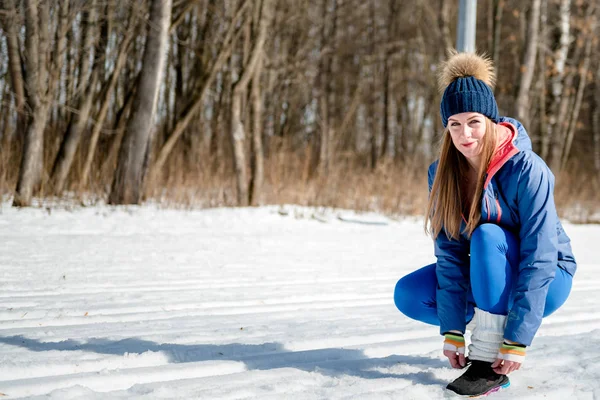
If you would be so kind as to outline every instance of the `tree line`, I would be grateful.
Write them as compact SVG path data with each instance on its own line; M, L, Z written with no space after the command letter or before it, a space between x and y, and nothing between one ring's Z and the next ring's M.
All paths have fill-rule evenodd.
M2 0L0 61L0 192L13 195L14 206L30 206L35 196L66 196L73 192L98 194L112 204L138 204L147 198L162 199L176 185L194 193L218 190L223 203L244 206L287 200L283 194L293 183L298 196L330 188L329 200L350 191L359 177L376 182L360 195L367 196L379 186L407 186L434 157L441 132L436 67L455 43L458 1L444 0L128 0ZM592 197L600 192L600 60L597 24L599 0L487 0L478 2L476 47L495 61L498 79L495 91L501 113L521 120L531 135L535 151L545 159L558 177L566 173L584 178Z

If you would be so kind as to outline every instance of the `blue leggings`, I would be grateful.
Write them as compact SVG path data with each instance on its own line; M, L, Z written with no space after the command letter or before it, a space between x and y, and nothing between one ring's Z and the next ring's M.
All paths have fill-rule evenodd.
M519 249L518 239L510 232L495 224L483 224L476 229L471 237L470 252L470 284L471 289L468 294L468 306L466 318L466 323L472 319L475 306L492 314L507 315L513 303L511 289L517 274ZM436 293L437 281L435 270L437 264L431 264L407 275L400 279L396 285L394 296L395 304L400 311L410 318L433 325L440 325L437 313ZM572 283L572 276L557 266L556 275L549 287L545 305L544 318L558 309L566 300L570 294Z

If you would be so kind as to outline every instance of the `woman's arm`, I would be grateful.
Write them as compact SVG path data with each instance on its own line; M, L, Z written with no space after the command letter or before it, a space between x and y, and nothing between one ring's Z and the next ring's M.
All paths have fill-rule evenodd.
M518 268L518 276L514 291L514 303L508 315L505 331L505 339L526 345L530 345L541 323L545 305L548 288L555 275L557 263L557 236L556 225L558 219L553 196L554 182L554 177L544 161L532 152L528 152L519 166L520 172L517 182L517 207L520 220L519 238L520 242L520 262Z
M468 253L469 245L467 241L461 238L460 240L449 240L442 230L435 241L435 256L437 257L436 270L438 285L436 293L437 303L437 311L440 322L440 333L443 334L450 331L458 331L464 333L466 325L467 295L469 287L469 260Z
M449 240L443 229L434 241L434 253L437 259L436 268L436 273L438 284L436 294L438 316L440 320L440 334L452 331L465 332L466 318L467 293L469 286L469 243L461 237L459 240ZM430 193L437 168L437 161L429 167L428 173L429 189Z

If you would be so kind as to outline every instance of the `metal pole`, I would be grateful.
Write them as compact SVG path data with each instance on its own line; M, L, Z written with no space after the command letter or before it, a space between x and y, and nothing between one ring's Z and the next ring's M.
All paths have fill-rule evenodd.
M459 52L475 52L475 40L476 22L477 0L460 0L459 7L459 12L457 36L457 42L456 47Z

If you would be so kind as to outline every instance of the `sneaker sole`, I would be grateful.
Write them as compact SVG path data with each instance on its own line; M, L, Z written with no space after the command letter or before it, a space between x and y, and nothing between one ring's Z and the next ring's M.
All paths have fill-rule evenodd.
M508 381L508 382L500 386L493 388L486 392L480 395L468 396L468 398L479 398L487 396L491 394L499 391L499 390L508 388L510 385L510 381Z
M492 394L499 391L499 390L508 388L510 385L510 381L509 381L501 385L493 388L484 393L475 395L461 395L457 393L450 390L446 390L444 395L445 399L470 399L481 398Z

